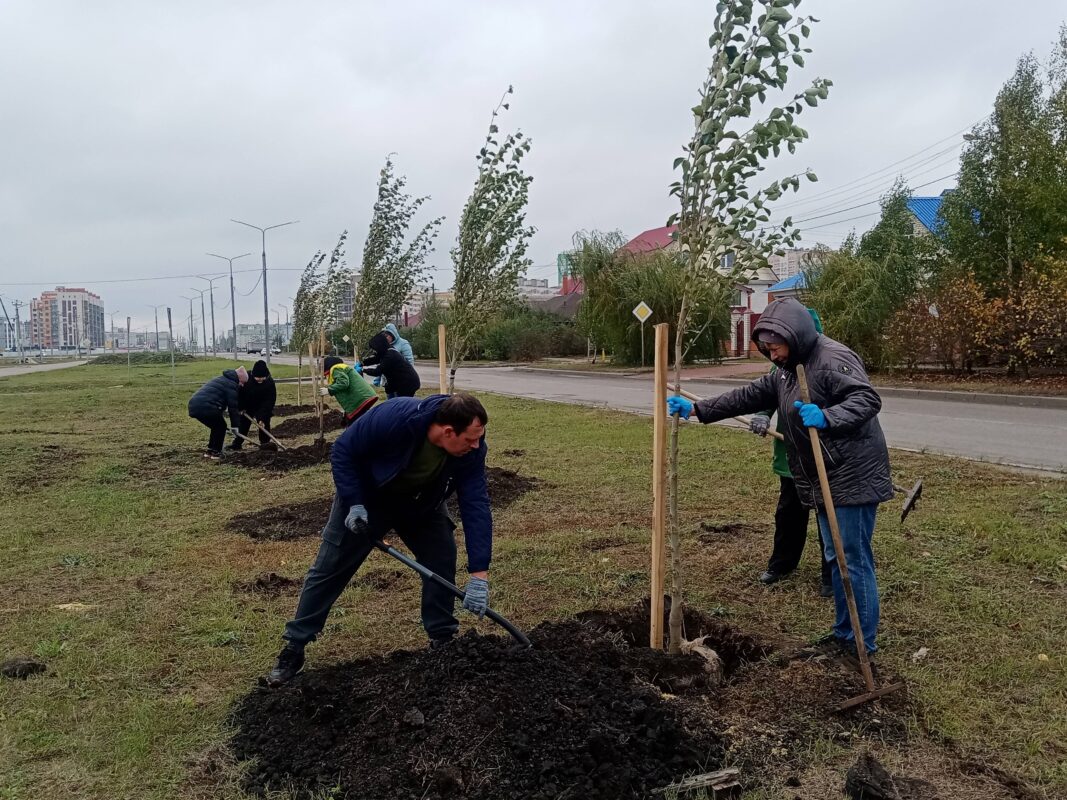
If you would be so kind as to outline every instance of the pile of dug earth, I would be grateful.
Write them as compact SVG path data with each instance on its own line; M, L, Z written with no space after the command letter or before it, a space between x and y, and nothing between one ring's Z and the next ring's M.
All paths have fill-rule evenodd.
M333 788L352 798L476 798L483 800L526 798L643 798L685 776L719 769L726 753L720 727L702 702L715 689L704 658L698 655L671 656L629 643L631 627L641 627L640 619L591 612L567 621L542 624L530 633L533 649L521 649L505 638L468 633L444 649L404 652L309 670L281 690L257 689L239 703L234 713L238 732L231 744L237 757L247 762L246 789L260 795L285 787L302 798ZM719 641L727 675L747 658L760 659L766 651L752 640L729 632ZM647 609L643 629L647 638Z

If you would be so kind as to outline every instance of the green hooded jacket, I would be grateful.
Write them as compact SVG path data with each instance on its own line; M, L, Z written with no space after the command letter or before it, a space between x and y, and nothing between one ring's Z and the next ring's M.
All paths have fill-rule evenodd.
M349 365L342 363L333 366L330 370L327 382L328 393L335 398L346 414L352 413L369 400L377 397L375 390L370 384Z
M783 440L775 438L773 442L773 448L772 469L775 474L781 477L792 478L787 459L786 447ZM808 312L814 321L816 330L819 334L823 334L823 327L819 316L815 309L808 307ZM778 419L775 428L779 433L783 432L782 420ZM775 413L772 411L759 412L758 414L769 418ZM771 373L776 371L778 367L771 365Z

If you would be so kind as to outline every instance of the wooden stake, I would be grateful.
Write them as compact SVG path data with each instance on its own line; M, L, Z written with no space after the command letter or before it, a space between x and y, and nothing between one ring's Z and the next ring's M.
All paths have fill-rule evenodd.
M440 394L448 394L448 385L446 375L446 326L440 323L438 327L439 351L439 390Z
M654 325L655 339L654 371L655 383L653 415L653 467L652 482L653 502L650 591L650 648L657 650L663 650L664 597L667 512L667 429L666 402L667 396L669 323Z

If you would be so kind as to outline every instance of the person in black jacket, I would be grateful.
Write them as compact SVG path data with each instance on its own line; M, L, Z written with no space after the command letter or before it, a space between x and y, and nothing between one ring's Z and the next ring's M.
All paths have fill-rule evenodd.
M387 398L399 397L413 397L422 384L416 370L399 351L392 347L386 332L382 331L372 337L368 344L368 348L374 351L373 355L365 357L362 361L364 375L384 376L387 392Z
M252 379L241 386L238 395L239 410L248 414L269 431L274 408L277 398L276 386L265 361L259 359L254 365L250 374ZM266 450L276 450L277 446L258 425L260 448ZM243 413L240 418L238 428L241 435L246 436L253 424ZM230 450L240 450L244 440L237 437L229 447Z
M248 381L248 373L242 365L233 370L225 370L222 375L209 381L196 392L189 401L188 412L190 417L196 419L210 429L208 447L203 456L214 459L219 459L228 428L223 414L228 411L230 419L229 431L237 432L240 419L238 397L239 388Z
M804 304L790 297L772 302L753 328L752 339L778 369L739 389L695 403L677 395L668 398L668 412L688 419L692 412L704 424L776 408L785 438L787 459L802 505L816 509L826 560L830 562L836 617L831 640L847 652L855 652L856 646L822 498L808 427L819 429L825 464L867 651L874 652L880 611L872 542L878 505L894 497L887 447L877 416L882 403L858 355L844 345L819 333ZM811 403L800 400L796 365L804 364L811 395Z

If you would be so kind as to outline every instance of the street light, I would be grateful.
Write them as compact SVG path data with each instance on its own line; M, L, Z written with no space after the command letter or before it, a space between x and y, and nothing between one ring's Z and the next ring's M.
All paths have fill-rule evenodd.
M111 335L112 353L116 352L114 332L114 315L121 313L118 311L114 311L109 314L111 320L110 324L111 330Z
M213 356L217 358L217 352L215 326L213 292L213 284L214 280L219 280L222 276L216 276L212 278L206 278L198 275L199 279L207 281L209 284L211 303L212 339L212 348Z
M265 244L265 235L266 231L297 223L300 221L291 221L266 227L261 227L234 219L230 220L234 222L260 231L262 244L262 274L265 339L267 344L266 351L266 360L269 367L271 360L269 326L269 311L267 277L267 266Z
M233 341L233 355L235 360L238 360L236 324L235 305L235 294L232 262L240 258L251 255L251 253L247 253L234 257L227 257L212 253L207 253L207 255L225 260L229 263L230 298Z
M190 310L188 332L188 344L193 355L195 355L195 348L194 344L195 340L194 326L193 297L180 296L181 298L189 301L190 305Z
M287 346L291 336L289 329L289 307L284 304L278 304L280 308L284 309L286 314L285 333L285 342Z
M190 287L191 290L199 293L202 309L202 313L203 345L203 350L206 358L207 353L207 339L206 316L204 301L205 290L194 288L196 287Z
M159 353L159 337L158 314L158 309L161 308L166 307L166 304L156 305L148 304L148 307L152 307L154 309L155 319L155 328L156 352Z

